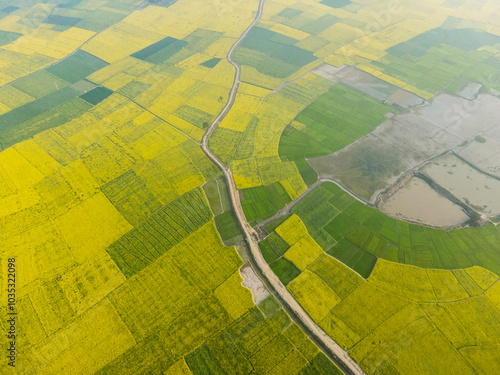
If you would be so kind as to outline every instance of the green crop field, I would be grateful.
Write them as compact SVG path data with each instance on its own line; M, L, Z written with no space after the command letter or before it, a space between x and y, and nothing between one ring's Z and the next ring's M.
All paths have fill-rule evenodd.
M90 54L83 51L77 51L74 55L70 56L66 59L48 68L47 67L47 72L52 74L70 83L78 82L92 73L103 68L108 65L106 62Z
M474 228L458 229L447 231L414 225L388 217L377 210L357 201L348 194L332 183L324 183L314 190L304 199L292 208L292 212L300 216L312 237L330 254L366 278L374 266L377 258L428 268L457 269L470 267L476 265L481 266L496 273L500 272L497 244L500 238L500 233L494 225L488 225L478 229Z
M312 103L297 116L292 124L288 125L284 131L279 143L279 155L290 160L298 160L312 157L323 156L343 148L358 139L374 130L385 118L385 114L394 111L391 107L386 106L351 88L341 85L335 85L328 92L317 99Z
M277 183L268 186L245 189L239 194L244 194L244 199L242 202L242 206L246 217L249 222L257 222L263 219L270 217L285 206L291 200L281 185Z
M272 268L307 313L369 373L376 373L381 364L386 371L410 373L416 368L426 368L439 373L445 373L451 368L457 371L489 368L491 349L489 344L500 327L495 292L498 276L482 267L477 266L452 270L420 268L381 259L369 268L364 280L359 274L363 274L362 262L351 264L341 259L347 266L336 260L337 254L318 252L305 268L299 269L286 259L291 250L285 250L284 256L276 260L266 258ZM306 238L312 240L298 216L292 216L278 226L272 234L295 247ZM364 218L362 223L374 231L389 233L384 221L376 220L356 201L347 207L335 217L343 219L346 212L357 218ZM487 358L478 360L474 351L463 350L464 346L477 340L482 343L481 352L487 354ZM261 242L261 250L266 257L273 251L271 237ZM354 246L344 239L337 246L345 254ZM317 188L327 187L326 192L341 191L333 186L324 184ZM490 330L484 331L490 323ZM388 344L392 350L387 351Z

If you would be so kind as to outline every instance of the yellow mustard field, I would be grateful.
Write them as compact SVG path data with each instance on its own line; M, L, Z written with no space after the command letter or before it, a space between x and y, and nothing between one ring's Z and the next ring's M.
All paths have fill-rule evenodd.
M410 373L416 369L420 372L431 371L445 374L450 368L455 373L466 373L475 371L487 373L498 366L497 361L487 357L480 361L477 353L483 349L488 357L498 344L497 336L500 328L498 276L489 271L477 266L461 270L426 269L379 259L370 275L366 280L331 256L321 251L317 253L318 247L297 215L292 215L274 230L290 247L283 256L297 267L300 273L287 284L287 288L312 318L368 373L373 373L382 368L403 373Z

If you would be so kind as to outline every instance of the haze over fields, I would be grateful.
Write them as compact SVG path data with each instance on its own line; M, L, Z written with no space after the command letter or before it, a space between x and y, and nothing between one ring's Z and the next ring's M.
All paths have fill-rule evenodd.
M500 374L500 115L500 1L490 0L167 0L0 0L0 323L0 374L271 374Z

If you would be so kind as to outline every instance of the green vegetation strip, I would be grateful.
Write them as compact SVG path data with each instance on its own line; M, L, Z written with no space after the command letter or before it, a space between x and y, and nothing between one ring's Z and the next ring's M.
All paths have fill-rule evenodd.
M159 63L167 59L172 56L183 48L187 43L187 42L170 37L167 37L139 51L132 54L131 56L139 59L154 63Z
M81 18L70 17L58 15L51 14L45 19L44 23L49 24L51 24L63 26L67 26L71 27L76 25L77 23L81 21Z
M292 208L292 212L300 217L306 226L310 234L326 252L341 261L364 277L368 277L377 259L381 258L396 262L414 265L425 268L456 269L478 265L498 274L500 270L500 232L496 226L488 225L478 228L455 229L450 231L436 229L415 225L388 217L379 211L356 200L333 183L323 183L308 194L305 198Z
M350 4L352 2L348 0L322 0L320 3L328 6L334 8L340 8Z
M212 68L214 68L221 60L221 58L212 58L200 64L201 65L205 67Z

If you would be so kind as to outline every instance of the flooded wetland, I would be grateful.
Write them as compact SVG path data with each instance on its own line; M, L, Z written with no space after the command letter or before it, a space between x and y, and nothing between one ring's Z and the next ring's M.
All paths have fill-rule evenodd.
M469 218L460 206L442 196L425 182L417 178L411 178L412 172L420 170L429 178L479 214L494 218L500 216L500 202L498 198L500 170L500 126L495 118L500 104L500 99L492 95L479 93L481 86L472 82L461 88L456 95L439 94L431 102L419 103L412 95L407 95L406 109L384 121L374 131L343 149L326 156L308 159L309 164L316 170L321 178L330 179L337 182L371 205L379 204L381 210L394 217L437 227L452 227L465 223ZM395 96L404 97L404 91L393 90L377 83L375 76L368 80L365 73L352 68L332 72L322 67L324 76L330 75L374 97L385 101Z

